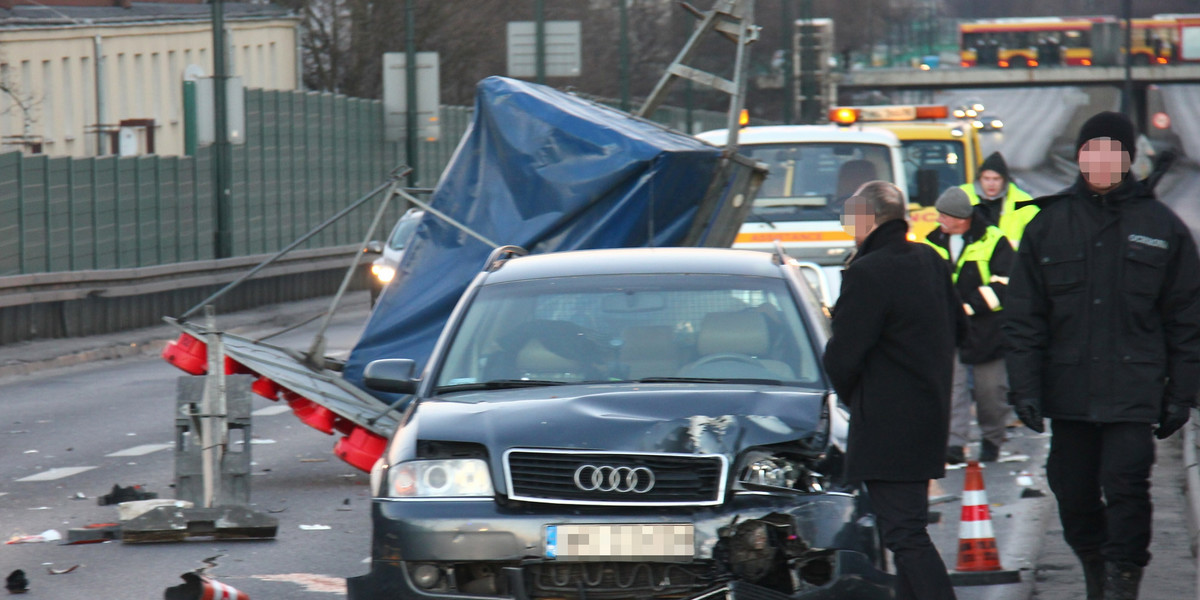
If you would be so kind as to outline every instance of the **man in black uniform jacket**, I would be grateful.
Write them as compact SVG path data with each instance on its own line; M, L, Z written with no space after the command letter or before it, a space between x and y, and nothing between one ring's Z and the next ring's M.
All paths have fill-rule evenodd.
M886 547L893 552L897 572L896 600L946 600L956 598L943 561L927 533L929 479L944 477L952 375L958 336L966 330L966 317L952 283L948 263L929 245L907 241L906 205L903 193L892 183L877 181L865 183L846 203L844 220L859 248L843 274L841 294L833 312L832 332L823 360L837 394L850 408L846 471L847 479L864 482Z
M1084 565L1087 599L1136 600L1142 570L1150 561L1151 510L1149 478L1155 450L1154 437L1166 438L1186 423L1200 384L1200 259L1187 226L1129 171L1136 150L1134 125L1121 113L1107 112L1093 116L1082 127L1075 146L1081 174L1073 186L1058 194L1037 199L1042 211L1028 224L1009 285L1009 298L1002 327L1012 345L1007 358L1012 400L1019 419L1036 432L1044 431L1043 416L1052 419L1051 449L1046 466L1048 481L1057 498L1064 537Z

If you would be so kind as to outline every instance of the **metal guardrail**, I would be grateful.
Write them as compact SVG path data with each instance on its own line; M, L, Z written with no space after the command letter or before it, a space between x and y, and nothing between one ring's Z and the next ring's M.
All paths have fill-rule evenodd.
M91 297L113 298L157 293L188 288L200 288L225 284L233 281L271 255L265 254L222 259L207 260L139 268L41 273L0 277L0 308L43 303L79 300ZM297 250L258 273L257 279L322 270L345 270L358 250L358 244L315 249Z

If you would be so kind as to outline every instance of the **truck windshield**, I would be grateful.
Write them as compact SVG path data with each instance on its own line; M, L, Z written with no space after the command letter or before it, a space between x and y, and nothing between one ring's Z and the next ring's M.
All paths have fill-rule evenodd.
M820 376L816 351L788 287L782 279L732 275L658 274L560 277L488 285L480 289L463 318L435 379L439 394L462 389L488 389L523 381L541 384L671 380L805 384L818 383Z
M863 183L873 180L894 181L891 165L889 147L882 144L807 142L803 143L749 144L739 146L739 152L769 165L769 173L758 193L748 220L793 221L837 220L841 216L843 203Z
M938 180L937 195L950 187L963 184L966 180L964 146L961 141L941 140L902 140L904 165L909 186L908 195L910 199L918 199L918 170L932 170L937 174ZM922 204L931 205L936 197L928 199L920 199Z

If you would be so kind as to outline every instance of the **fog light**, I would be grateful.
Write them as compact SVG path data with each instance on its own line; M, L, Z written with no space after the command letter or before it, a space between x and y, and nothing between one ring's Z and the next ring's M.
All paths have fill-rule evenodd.
M441 576L441 572L439 568L430 564L420 564L412 572L414 582L420 587L424 589L432 589L440 580Z

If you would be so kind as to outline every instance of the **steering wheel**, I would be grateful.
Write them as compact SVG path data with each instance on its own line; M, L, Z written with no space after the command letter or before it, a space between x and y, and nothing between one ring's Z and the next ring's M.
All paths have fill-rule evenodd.
M708 355L693 362L681 369L679 372L681 376L701 377L705 376L698 371L710 365L721 362L742 364L751 366L759 370L764 369L760 361L749 355L737 353L718 353Z

